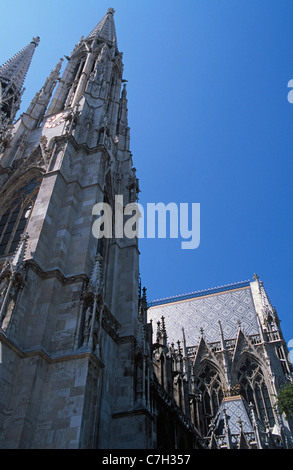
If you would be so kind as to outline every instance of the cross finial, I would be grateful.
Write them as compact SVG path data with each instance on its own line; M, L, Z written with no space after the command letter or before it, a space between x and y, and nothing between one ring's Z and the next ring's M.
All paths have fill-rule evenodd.
M255 273L253 276L254 281L255 280L258 280L259 278L259 276Z
M37 47L40 41L40 37L38 35L37 37L33 37L31 42L35 44Z

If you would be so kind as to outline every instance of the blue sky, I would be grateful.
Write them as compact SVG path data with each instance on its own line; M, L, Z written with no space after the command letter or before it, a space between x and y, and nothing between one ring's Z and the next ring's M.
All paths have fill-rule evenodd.
M288 102L288 81L293 78L293 0L180 0L114 0L110 1L84 0L41 1L33 0L1 0L0 63L4 62L30 42L33 36L39 35L41 40L29 72L21 111L25 110L36 91L40 89L49 73L61 57L69 54L82 35L87 35L104 15L108 7L114 7L119 48L124 56L124 78L128 80L129 122L131 129L131 148L140 183L140 201L144 206L149 202L201 203L201 242L197 250L182 250L180 240L140 239L142 284L147 287L148 301L251 279L255 272L259 275L282 321L281 325L286 340L293 338L292 306L291 297L293 280L292 267L292 249L293 105Z

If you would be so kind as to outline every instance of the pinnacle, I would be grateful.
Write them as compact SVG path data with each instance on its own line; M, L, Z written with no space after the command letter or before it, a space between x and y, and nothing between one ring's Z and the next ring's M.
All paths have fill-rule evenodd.
M0 121L3 126L3 122L12 123L19 108L23 91L24 91L23 86L27 73L31 63L34 52L40 41L39 35L31 39L33 40L28 45L3 64L0 68L0 80L2 99L2 103L0 109Z
M40 37L39 36L32 38L32 39L31 43L35 44L36 48L37 47L40 41Z

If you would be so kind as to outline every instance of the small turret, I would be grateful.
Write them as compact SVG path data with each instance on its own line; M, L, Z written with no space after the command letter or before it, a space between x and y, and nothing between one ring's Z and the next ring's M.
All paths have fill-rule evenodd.
M0 130L3 129L12 124L13 121L20 106L22 95L24 91L23 86L35 49L39 43L40 39L37 35L27 46L6 62L0 67L1 100L0 105Z
M36 93L27 110L25 114L24 112L23 118L26 122L27 127L33 127L43 118L51 98L53 92L57 82L59 78L59 74L62 66L63 59L61 58L54 69L51 72L40 91ZM31 125L26 121L32 121L32 125Z

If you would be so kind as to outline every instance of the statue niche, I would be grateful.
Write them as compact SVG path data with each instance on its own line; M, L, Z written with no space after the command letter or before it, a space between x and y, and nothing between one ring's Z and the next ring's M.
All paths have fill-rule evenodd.
M0 281L0 325L2 330L6 331L11 320L12 316L17 300L20 290L23 286L22 276L16 275L12 283L10 285L10 280L6 277Z
M82 322L81 341L80 346L86 346L91 347L91 344L94 351L97 345L98 339L99 322L99 318L101 307L98 303L94 302L93 296L89 296L86 300L85 298L82 318L83 318ZM94 318L94 326L93 323L93 316ZM94 309L96 310L94 316Z

